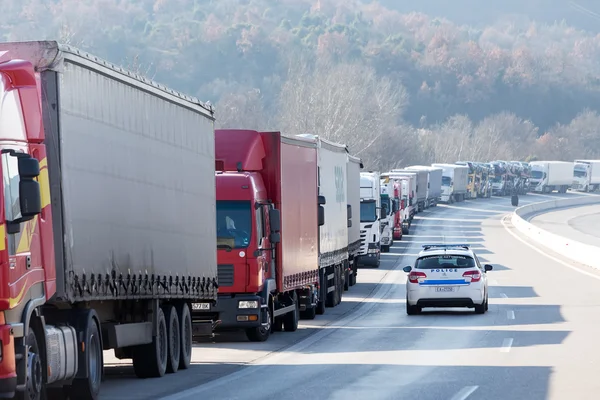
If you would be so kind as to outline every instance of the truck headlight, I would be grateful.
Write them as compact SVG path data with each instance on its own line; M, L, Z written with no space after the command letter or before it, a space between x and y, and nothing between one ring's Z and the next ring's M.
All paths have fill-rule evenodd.
M258 301L239 301L238 306L239 309L255 309L259 307Z

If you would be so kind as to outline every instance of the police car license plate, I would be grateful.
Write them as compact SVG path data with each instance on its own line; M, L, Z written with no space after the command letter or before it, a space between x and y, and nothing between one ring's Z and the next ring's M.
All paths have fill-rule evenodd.
M210 303L192 303L192 310L210 310Z
M456 288L454 287L448 286L444 286L446 287L436 287L436 292L454 292Z

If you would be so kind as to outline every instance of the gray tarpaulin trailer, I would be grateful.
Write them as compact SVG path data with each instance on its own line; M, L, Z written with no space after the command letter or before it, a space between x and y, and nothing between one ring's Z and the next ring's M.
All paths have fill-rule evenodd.
M71 386L73 398L97 398L102 368L102 349L114 349L118 358L133 358L134 372L141 377L157 377L190 366L192 328L211 335L213 321L192 321L190 315L192 304L214 304L218 293L216 256L214 124L213 109L200 102L76 49L50 41L36 42L0 43L0 56L26 71L28 67L21 60L31 62L38 77L38 91L26 92L35 97L39 90L45 140L29 147L34 157L44 157L37 149L44 149L47 156L40 160L40 181L42 197L50 201L51 214L41 212L40 233L44 258L35 253L33 268L43 268L47 280L55 268L57 279L29 291L18 314L7 311L7 324L15 317L15 350L17 354L17 390L27 383L27 366L35 349L48 349L46 364L39 366L53 387ZM36 113L35 100L21 105ZM56 293L47 302L45 289ZM176 344L168 339L174 336L179 339Z

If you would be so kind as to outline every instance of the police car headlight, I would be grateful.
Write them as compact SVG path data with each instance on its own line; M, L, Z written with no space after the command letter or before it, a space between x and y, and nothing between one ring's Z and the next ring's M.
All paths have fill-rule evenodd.
M258 301L239 301L238 306L238 308L243 309L255 309L259 307Z

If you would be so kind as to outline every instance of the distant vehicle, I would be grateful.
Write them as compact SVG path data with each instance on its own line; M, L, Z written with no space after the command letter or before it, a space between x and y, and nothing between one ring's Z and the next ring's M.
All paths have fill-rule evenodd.
M488 264L482 265L472 249L466 244L427 244L419 254L414 267L408 266L403 268L404 272L409 273L406 285L406 310L408 315L417 315L426 307L461 307L474 308L476 314L484 314L488 309L488 285L486 272L492 270L493 266Z

